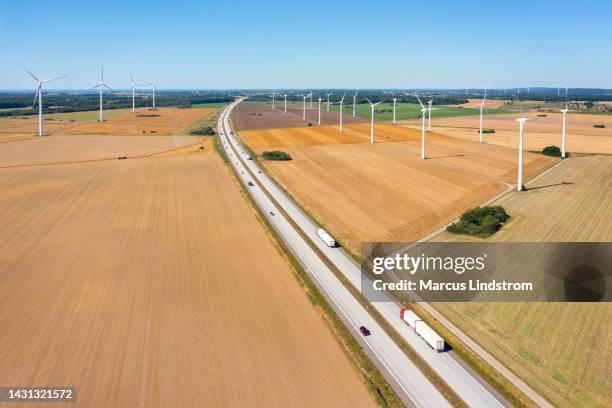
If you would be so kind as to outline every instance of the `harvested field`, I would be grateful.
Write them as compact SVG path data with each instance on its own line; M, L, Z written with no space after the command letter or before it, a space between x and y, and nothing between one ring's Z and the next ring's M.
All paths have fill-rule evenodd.
M37 137L31 139L0 144L0 167L4 167L92 160L111 159L119 156L136 157L149 155L201 143L201 138L190 136L144 136L140 137L128 136L79 136L58 135L41 138Z
M302 102L292 102L288 101L288 111L286 115L284 112L284 103L281 99L276 105L276 109L272 110L271 103L259 102L242 102L237 106L232 114L232 121L236 129L240 131L243 130L277 128L296 127L302 126L307 127L309 123L316 127L318 122L318 112L317 103L314 103L312 109L308 108L308 102L306 112L306 120L302 120L303 114L303 109ZM339 116L337 112L329 111L328 113L322 105L321 114L321 119L322 125L338 124L339 120ZM343 123L362 123L366 121L362 118L358 117L354 118L344 114Z
M529 383L556 406L565 407L612 406L612 327L612 305L592 303L438 303L434 305L458 326ZM572 158L526 186L534 189L523 193L511 193L494 203L504 206L513 218L502 230L487 240L495 242L612 242L612 229L610 223L612 219L612 156L589 156ZM445 233L437 237L434 241L472 241L477 239Z
M293 146L291 147L317 145L338 144L369 143L370 139L369 130L370 124L344 125L343 133L340 134L337 126L326 126L310 128L290 128L244 131L239 134L247 144L253 148ZM384 124L378 124L375 129L377 142L381 142L411 140L411 141L420 140L421 135L420 131L399 128ZM440 137L437 135L431 135L432 140Z
M516 151L499 147L468 142L438 135L428 135L428 161L420 160L420 133L398 126L381 124L377 126L377 138L396 142L369 144L369 125L352 125L346 135L349 144L340 144L331 135L329 127L309 129L290 129L241 132L240 137L259 153L271 147L280 147L294 158L287 162L263 162L275 177L297 200L301 205L327 227L332 234L354 253L359 253L360 242L373 241L408 241L417 239L457 217L464 211L479 204L506 189L505 183L513 182L516 172ZM551 158L533 154L525 154L525 171L528 178L555 161Z
M567 147L569 152L588 153L612 153L612 116L579 114L569 114L567 124ZM526 115L534 120L527 123L525 133L525 148L529 150L539 150L550 145L561 146L562 117L561 113L546 113L547 117L538 117L538 112L530 112ZM484 128L497 130L495 134L485 134L484 137L487 143L514 148L518 145L518 124L515 120L518 115L489 115L484 118ZM432 122L432 128L435 132L468 140L478 140L479 117L467 117L439 118ZM420 125L414 121L406 123L415 129ZM607 127L602 129L594 128L594 124L603 124Z
M33 116L7 117L0 118L0 135L38 135L38 116ZM74 127L79 123L51 120L44 120L43 126L46 134L54 134L60 131Z
M152 110L142 110L133 114L131 112L119 114L110 117L103 122L84 123L61 131L62 134L76 134L81 135L88 134L105 135L109 134L118 135L140 135L144 134L173 135L180 133L192 124L216 112L216 109L189 109L167 108L160 108L154 111Z
M0 372L0 384L37 385L68 385L77 387L77 403L53 405L61 407L155 407L332 406L336 407L375 406L373 399L321 317L316 312L245 199L240 194L222 161L215 155L187 155L174 157L1 169L0 268L1 348L6 356Z
M489 99L487 97L486 104L487 109L495 109L502 108L506 102L510 102L509 100L505 100ZM469 108L479 108L482 102L482 98L478 99L468 99L468 103L452 105L445 105L448 106L460 107Z

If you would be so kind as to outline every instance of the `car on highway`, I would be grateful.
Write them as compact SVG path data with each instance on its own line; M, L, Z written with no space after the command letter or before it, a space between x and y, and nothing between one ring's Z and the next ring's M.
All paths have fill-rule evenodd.
M360 333L364 336L369 336L371 333L369 329L368 329L364 326L360 326L359 331L360 329Z
M253 187L254 186L253 182L249 181L248 184L249 187Z

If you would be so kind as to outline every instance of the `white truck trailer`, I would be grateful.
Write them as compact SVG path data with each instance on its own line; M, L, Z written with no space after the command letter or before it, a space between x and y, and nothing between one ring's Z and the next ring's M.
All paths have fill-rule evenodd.
M324 229L320 228L316 230L316 235L330 247L334 247L336 246L336 242Z
M433 349L439 352L444 350L445 347L445 343L442 337L441 337L431 328L430 328L424 321L420 320L415 322L415 329L416 333L420 335Z
M403 315L403 319L408 325L414 329L416 329L416 322L419 321L423 321L414 312L410 310L406 310Z

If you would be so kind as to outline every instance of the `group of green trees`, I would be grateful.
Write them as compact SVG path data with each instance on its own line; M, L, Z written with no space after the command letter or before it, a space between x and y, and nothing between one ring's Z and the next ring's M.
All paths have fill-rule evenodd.
M467 211L463 214L458 222L447 227L447 231L453 233L471 235L481 237L486 237L491 235L498 231L502 226L510 217L502 206L487 206L485 207L477 207Z
M292 158L288 153L281 151L264 151L262 155L263 158L267 160L281 161L285 161L292 160Z
M94 110L99 108L99 96L94 93L52 92L45 92L43 103L43 113L50 113L73 112ZM226 103L234 101L234 95L229 92L212 91L208 92L196 91L157 91L156 96L156 106L163 107L176 106L186 108L190 107L194 104L209 103ZM30 92L5 92L0 94L0 109L11 109L9 110L0 110L0 116L18 116L38 114L38 107L33 107L34 93ZM131 108L132 104L131 92L105 94L103 103L105 109ZM152 94L139 92L135 99L135 105L140 108L152 105Z
M192 135L214 136L216 133L213 127L209 126L208 126L203 127L194 129L189 132Z

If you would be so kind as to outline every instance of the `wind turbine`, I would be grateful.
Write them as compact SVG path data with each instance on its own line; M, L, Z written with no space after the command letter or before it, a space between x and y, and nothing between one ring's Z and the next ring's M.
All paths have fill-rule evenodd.
M425 126L426 116L427 110L420 99L416 93L414 95L417 99L420 105L421 105L422 119L422 142L421 155L421 159L424 160L426 159L426 133Z
M272 94L272 109L275 109L275 91L273 91Z
M330 109L330 95L332 94L328 93L327 96L327 111L331 110Z
M521 114L522 114L521 118L517 118L516 120L520 125L519 148L518 164L517 185L517 191L524 191L525 189L523 182L523 146L524 132L525 122L531 119L525 117L523 110L521 108Z
M393 99L393 123L395 126L396 122L396 105L397 99L395 96Z
M156 110L155 99L156 92L157 88L157 84L155 80L154 82L148 84L153 87L153 91L152 108L154 110Z
M344 93L341 100L340 101L340 108L339 127L339 132L342 133L343 131L343 105L346 94L347 93Z
M145 86L142 84L136 83L133 76L131 72L130 73L131 86L132 94L132 113L135 113L135 90L136 86Z
M367 97L366 99L370 105L371 109L371 128L370 143L373 144L374 142L374 114L375 106L376 106L381 103L382 103L382 100L377 103L372 103Z
M98 88L99 92L99 121L103 123L103 88L105 87L110 90L112 89L104 82L103 71L103 67L101 67L101 78L99 83L91 88L92 89Z
M38 84L34 100L32 107L36 106L36 100L38 97L39 107L39 136L44 136L43 125L43 99L42 101L43 96L42 85L46 83L60 79L66 78L66 76L61 76L56 78L43 80L39 79L34 75L26 68L22 66L22 67Z
M287 113L287 95L285 92L284 97L284 113Z
M322 98L319 97L318 100L318 124L321 125L321 104Z
M306 94L301 96L303 97L303 120L306 120L306 98L308 98L308 95Z
M352 116L355 117L356 102L356 98L359 92L355 92L353 96L353 101L352 112Z
M433 108L432 106L433 102L433 96L432 94L431 98L428 103L428 131L431 132L431 114L432 110L437 110L437 108Z
M566 91L566 103L565 108L560 111L563 115L562 136L562 142L561 155L563 159L566 158L566 124L567 114L569 110L568 108L567 95L567 89Z
M480 110L480 120L479 135L479 139L480 143L483 143L483 109L485 109L486 93L486 88L485 90L483 100L479 106Z
M309 93L309 108L312 109L313 99L312 100L313 96L312 89Z

